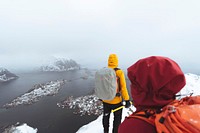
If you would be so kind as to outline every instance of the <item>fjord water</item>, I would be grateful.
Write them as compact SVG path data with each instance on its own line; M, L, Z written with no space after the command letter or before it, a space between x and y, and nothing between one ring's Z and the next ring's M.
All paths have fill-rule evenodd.
M91 73L85 70L73 70L75 71L63 72L40 72L26 73L18 74L19 78L15 80L8 82L4 83L0 83L0 132L2 132L3 128L9 125L12 125L18 122L22 123L26 123L30 126L38 129L38 133L74 133L82 126L97 118L97 116L81 116L74 114L72 109L60 108L57 105L57 103L63 101L66 97L71 96L77 97L86 95L89 93L91 93L94 88L94 82L92 72ZM32 89L35 84L44 83L53 80L57 80L60 79L64 79L68 80L68 81L55 96L46 96L40 99L40 101L35 103L31 105L21 105L14 108L5 109L1 107L6 103L10 102L15 98L27 92Z

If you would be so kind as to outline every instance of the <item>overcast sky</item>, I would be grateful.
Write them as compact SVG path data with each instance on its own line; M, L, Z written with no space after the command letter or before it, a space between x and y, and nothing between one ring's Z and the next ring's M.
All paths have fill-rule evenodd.
M102 67L107 65L107 58L110 53L116 53L119 58L119 66L125 69L141 58L153 55L167 56L179 63L184 72L199 72L200 60L200 1L198 0L0 0L0 60L1 66L10 69L34 66L41 64L51 57L63 57L73 59L84 66L95 67Z

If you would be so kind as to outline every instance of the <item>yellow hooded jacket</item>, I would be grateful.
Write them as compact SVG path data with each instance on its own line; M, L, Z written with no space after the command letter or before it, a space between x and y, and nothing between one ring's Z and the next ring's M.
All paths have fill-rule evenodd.
M128 92L126 86L126 82L124 74L124 73L121 69L116 71L116 77L117 75L120 79L121 92L121 96L119 96L121 97L117 96L112 100L103 100L103 102L111 104L117 104L121 102L123 97L124 100L129 100L129 97ZM116 54L110 54L108 60L108 67L111 68L117 68L118 66L118 58Z

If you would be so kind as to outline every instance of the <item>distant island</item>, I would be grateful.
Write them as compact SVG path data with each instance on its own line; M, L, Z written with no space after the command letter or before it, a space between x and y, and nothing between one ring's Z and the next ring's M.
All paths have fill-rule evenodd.
M80 65L75 61L71 59L70 60L62 58L57 58L57 59L53 61L46 65L41 66L39 70L43 72L55 72L53 71L58 72L67 71L74 70L78 70L80 69Z
M30 105L39 101L40 99L41 98L45 96L52 96L57 94L61 88L61 87L68 81L63 79L63 80L50 81L46 83L38 84L34 85L32 89L31 89L26 93L16 98L9 103L6 103L4 106L3 104L3 108L10 108L15 107L19 105Z
M4 68L0 68L0 82L6 82L11 80L16 79L19 77L13 73L12 73L6 69Z

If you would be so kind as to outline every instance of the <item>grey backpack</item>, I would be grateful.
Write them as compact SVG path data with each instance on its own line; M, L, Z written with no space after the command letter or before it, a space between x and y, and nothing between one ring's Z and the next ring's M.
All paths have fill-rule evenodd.
M98 70L95 74L95 94L99 99L106 100L112 100L116 95L118 86L117 77L115 71L117 70L110 68L105 67L103 68Z

